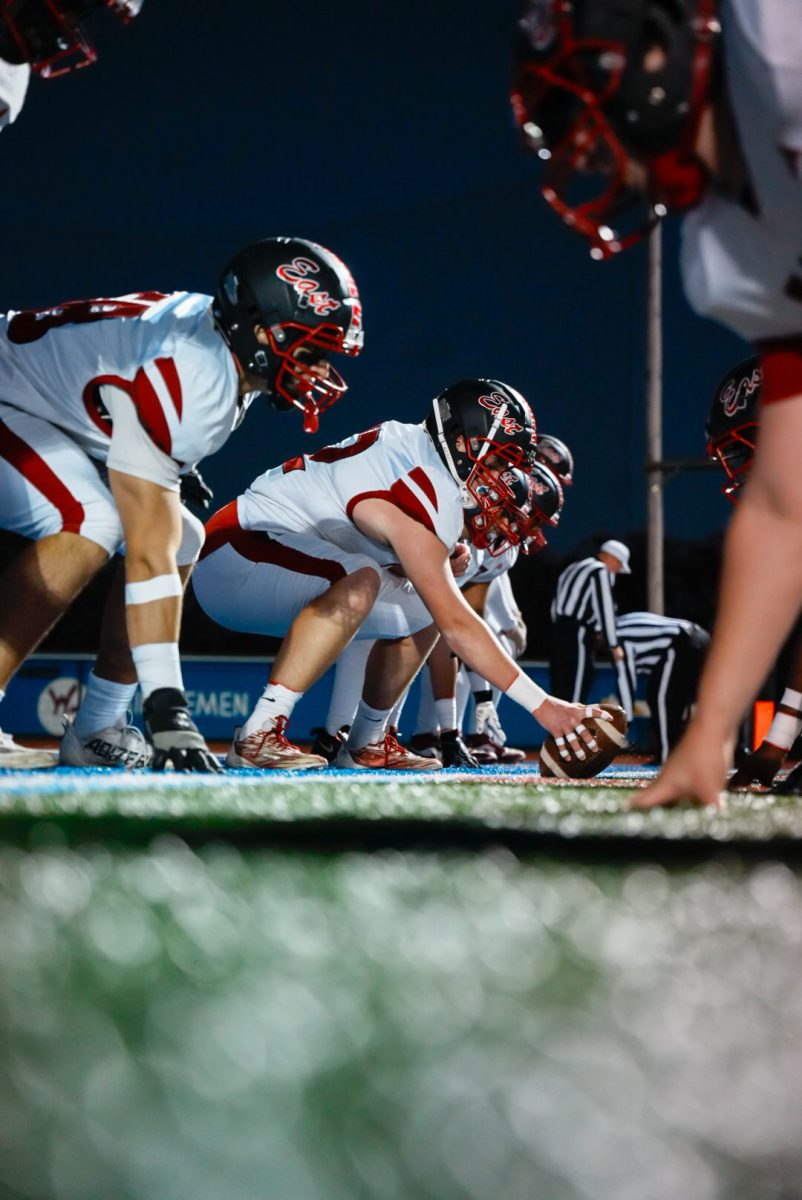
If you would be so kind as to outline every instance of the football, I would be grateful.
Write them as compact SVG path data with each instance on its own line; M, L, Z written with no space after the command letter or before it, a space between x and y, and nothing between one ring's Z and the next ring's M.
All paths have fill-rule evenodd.
M612 721L603 721L596 718L586 718L582 723L593 735L599 748L595 754L584 745L586 757L582 761L572 752L569 743L564 744L570 755L568 759L562 757L553 736L549 736L540 749L540 772L543 777L569 779L587 779L593 777L610 764L616 755L626 747L627 718L623 709L618 704L604 703L596 706L610 714Z

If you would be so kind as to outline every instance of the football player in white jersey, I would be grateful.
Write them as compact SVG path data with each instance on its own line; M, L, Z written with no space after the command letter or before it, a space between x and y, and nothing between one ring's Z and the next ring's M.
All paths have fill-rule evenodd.
M4 0L0 5L0 130L15 121L24 103L32 70L43 79L54 78L91 64L97 57L86 28L86 17L94 10L109 9L127 23L137 16L144 0Z
M639 238L666 209L691 209L683 229L682 265L687 296L699 313L717 318L758 347L763 369L762 415L755 465L728 534L719 610L694 718L656 783L638 797L643 807L685 799L718 805L742 713L768 670L799 609L802 592L802 484L797 449L802 441L802 28L798 0L649 0L623 5L611 0L526 0L519 26L519 65L513 97L514 110L529 144L546 162L544 196L572 227L590 238L593 256L603 260Z
M125 621L136 677L143 691L145 723L157 768L169 760L177 769L213 769L217 765L187 713L177 646L183 584L178 570L185 538L179 496L181 474L224 444L260 391L275 408L302 411L306 429L316 429L319 413L344 393L345 383L328 361L330 353L358 354L364 338L357 287L344 264L328 250L304 239L272 238L245 247L225 268L215 295L142 293L113 299L69 302L44 310L10 313L0 319L0 525L33 540L0 579L0 688L108 557L125 545ZM16 767L15 748L9 747L0 762ZM199 549L200 537L184 561L188 566Z
M233 766L291 769L327 765L323 757L304 755L286 739L286 728L294 706L354 637L378 639L368 659L364 694L346 746L339 752L338 766L400 769L440 766L430 760L413 760L386 730L391 711L440 631L453 650L530 711L546 728L578 747L593 740L580 721L597 710L556 700L537 687L510 659L461 597L448 560L462 533L466 509L476 508L482 521L507 495L499 474L508 466L528 467L533 460L534 419L525 399L500 381L472 379L450 386L434 400L430 414L421 425L388 422L313 454L298 456L265 473L208 523L205 549L194 576L195 595L209 616L229 628L275 635L288 631L274 664L267 688L245 725L237 732L226 762Z

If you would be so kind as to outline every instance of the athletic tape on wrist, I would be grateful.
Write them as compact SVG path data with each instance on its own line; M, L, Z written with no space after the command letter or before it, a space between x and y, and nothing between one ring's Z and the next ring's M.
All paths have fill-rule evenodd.
M126 605L139 605L162 599L180 596L182 592L182 587L180 575L171 573L156 576L144 581L127 584L125 588L125 599Z
M132 647L131 652L144 700L154 691L161 688L173 688L183 691L183 685L178 644L174 642L150 643Z
M547 692L539 686L522 671L505 692L508 697L519 704L531 713L541 705L548 696Z

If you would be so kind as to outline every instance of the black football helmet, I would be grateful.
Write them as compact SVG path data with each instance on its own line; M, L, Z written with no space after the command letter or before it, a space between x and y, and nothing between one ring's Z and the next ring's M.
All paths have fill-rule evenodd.
M27 63L43 78L53 78L87 66L96 60L97 55L85 29L84 19L94 10L109 9L127 24L138 15L144 0L0 0L0 57L11 63Z
M716 14L718 0L525 0L517 31L517 63L512 95L513 110L528 147L547 163L542 194L568 225L590 238L592 257L603 260L639 240L667 209L684 210L699 202L708 184L707 171L695 153L694 145L705 101L718 84L717 57L720 27ZM645 188L634 189L628 182L630 160L646 165ZM626 233L615 230L623 219Z
M574 461L571 451L563 441L555 436L539 432L536 450L536 460L550 469L556 476L562 488L572 485L573 477Z
M522 395L513 388L497 380L469 379L450 385L434 399L431 412L424 423L444 464L459 488L463 509L494 509L512 500L509 488L500 478L500 472L505 466L530 471L535 461L536 426L531 408Z
M347 390L346 382L330 364L325 378L314 377L306 370L335 352L356 356L363 347L362 309L356 285L345 264L326 248L305 239L280 237L265 239L244 248L225 267L213 301L213 313L219 329L243 368L260 382L271 406L284 410L296 407L304 414L304 430L316 432L319 415ZM261 344L254 330L257 325L264 329L268 344Z
M708 416L705 429L707 458L724 469L727 479L722 486L722 493L734 503L738 502L738 492L745 482L753 463L759 424L759 407L762 388L762 370L760 357L753 356L732 368L718 385Z

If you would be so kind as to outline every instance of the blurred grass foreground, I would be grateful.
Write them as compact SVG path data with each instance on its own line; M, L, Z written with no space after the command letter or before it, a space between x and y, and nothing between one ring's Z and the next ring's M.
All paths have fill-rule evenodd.
M193 850L177 835L160 834L144 848L88 841L70 845L51 824L21 844L0 846L0 1200L729 1200L798 1200L802 1192L802 881L794 861L748 859L721 847L693 865L662 865L645 854L612 866L503 849L321 853L242 847L214 840Z

